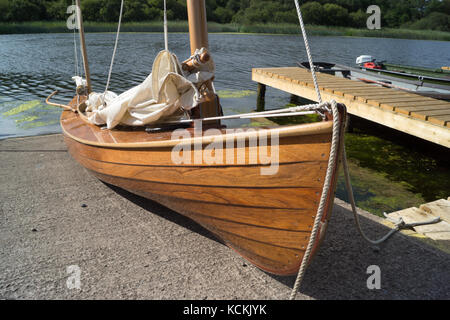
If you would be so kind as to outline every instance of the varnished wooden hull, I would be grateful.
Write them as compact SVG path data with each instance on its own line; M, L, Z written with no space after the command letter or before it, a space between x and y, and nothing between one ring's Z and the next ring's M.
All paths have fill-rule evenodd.
M296 134L294 129L287 134L279 133L279 169L275 175L261 175L261 163L250 163L250 150L247 144L244 148L246 162L242 164L219 164L209 165L203 162L196 164L174 164L171 157L174 143L168 143L168 134L150 135L144 132L127 132L102 130L98 127L84 123L77 114L66 111L62 114L61 123L70 154L82 165L101 180L157 202L192 219L213 233L255 265L268 272L281 275L289 275L297 272L307 246L322 192L330 151L332 129L331 122L308 125L306 131ZM337 164L323 221L322 236L332 208L337 172Z

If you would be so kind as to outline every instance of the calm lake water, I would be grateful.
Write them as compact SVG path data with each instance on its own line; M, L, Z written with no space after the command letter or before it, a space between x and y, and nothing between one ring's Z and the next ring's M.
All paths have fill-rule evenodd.
M0 138L35 135L60 132L59 120L60 110L45 105L44 100L53 90L60 90L60 102L65 102L73 96L74 86L71 78L75 73L73 33L61 34L0 35ZM450 175L448 162L430 157L407 146L362 132L348 135L349 143L359 147L351 153L352 171L359 206L373 212L392 211L450 195ZM307 60L302 38L298 36L219 34L210 34L210 48L217 67L215 85L219 93L226 114L253 111L256 103L256 83L251 81L251 68L258 67L294 66L297 62ZM332 62L353 66L357 56L368 53L380 60L387 60L392 63L438 68L450 64L450 42L386 39L334 37L310 37L310 43L314 60ZM150 72L155 55L164 47L162 34L148 33L121 33L111 83L110 90L120 93L144 80ZM87 34L88 54L94 91L104 91L115 37L113 33ZM188 34L169 34L169 48L183 61L190 53ZM278 108L288 103L289 95L268 87L266 98L266 108ZM422 180L433 181L432 187L407 175L394 174L401 171L420 174ZM397 163L398 168L394 165L378 159L383 154ZM338 196L346 199L341 182L338 189ZM422 159L420 166L413 160L418 158Z

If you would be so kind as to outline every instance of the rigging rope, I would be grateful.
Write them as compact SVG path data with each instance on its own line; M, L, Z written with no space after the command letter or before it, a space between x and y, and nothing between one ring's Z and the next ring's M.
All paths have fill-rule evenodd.
M298 0L295 0L295 3L300 24L307 54L310 67L310 71L311 71L314 84L319 103L322 103L322 99L320 91L318 85L313 62L311 54L308 40L306 32L304 25L302 16Z
M76 35L77 31L79 28L79 22L78 15L80 10L79 9L75 4L75 2L76 1L72 0L72 6L76 7L75 8L75 26L73 29L73 34L74 50L75 70L75 76L80 76L80 72L79 70L81 69L79 65L78 53L77 46L77 39Z
M168 34L167 17L167 13L166 0L164 0L164 36L165 46L165 50L168 51Z
M74 28L73 37L74 35L74 51L75 69L75 76L79 76L80 75L79 70L78 54L77 50L76 35L76 28Z
M115 43L112 57L106 85L105 90L102 97L104 103L105 96L108 90L110 82L113 66L115 58L116 51L117 49L120 31L122 17L123 11L124 0L122 0L120 9L118 26L117 30Z

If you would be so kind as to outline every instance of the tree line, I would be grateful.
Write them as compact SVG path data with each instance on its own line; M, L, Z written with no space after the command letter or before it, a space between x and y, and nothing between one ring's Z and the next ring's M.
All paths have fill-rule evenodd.
M382 27L403 27L417 29L426 29L446 31L450 31L450 0L321 0L305 1L300 0L304 19L307 24L364 28L370 14L366 14L367 7L375 4L381 8L381 17ZM232 23L244 25L267 23L299 23L293 0L268 1L264 0L206 0L207 16L209 21L221 23ZM47 21L62 21L68 19L67 8L74 0L0 0L0 22ZM142 21L161 20L163 16L163 0L125 0L123 21ZM118 20L121 0L81 0L84 21L113 22ZM168 18L172 20L187 20L186 0L167 0Z

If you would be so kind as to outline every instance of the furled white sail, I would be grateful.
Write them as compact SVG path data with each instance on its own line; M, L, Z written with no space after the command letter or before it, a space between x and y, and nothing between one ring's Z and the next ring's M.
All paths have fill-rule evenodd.
M187 111L197 106L201 101L201 96L198 89L202 83L214 77L214 64L212 60L202 66L192 74L184 74L177 57L168 51L162 50L157 56L153 64L152 73L139 85L119 95L109 91L102 93L91 93L86 103L86 115L93 124L100 125L106 125L109 130L120 124L132 126L141 126L182 119ZM200 55L204 49L195 52Z

